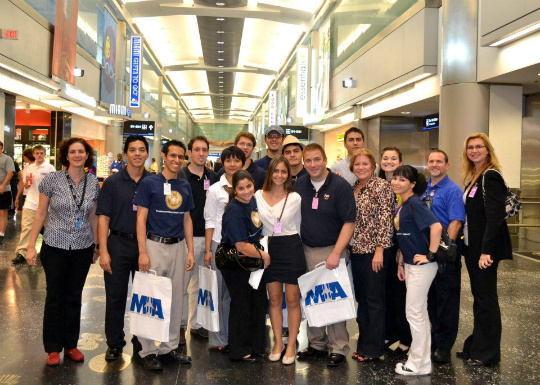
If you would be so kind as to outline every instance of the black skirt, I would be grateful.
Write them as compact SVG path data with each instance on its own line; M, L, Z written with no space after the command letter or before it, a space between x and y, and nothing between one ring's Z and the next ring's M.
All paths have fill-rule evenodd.
M298 285L298 279L301 275L305 274L307 270L305 257L302 243L299 234L287 236L275 236L269 239L268 245L271 262L269 267L265 271L262 280L263 283L279 282L290 284Z

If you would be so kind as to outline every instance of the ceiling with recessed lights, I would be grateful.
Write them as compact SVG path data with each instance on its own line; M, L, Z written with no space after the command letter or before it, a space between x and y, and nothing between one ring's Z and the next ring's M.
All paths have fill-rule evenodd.
M197 123L247 123L306 31L307 27L326 0L122 0L135 26L142 34L165 71L166 75L179 92L182 100Z

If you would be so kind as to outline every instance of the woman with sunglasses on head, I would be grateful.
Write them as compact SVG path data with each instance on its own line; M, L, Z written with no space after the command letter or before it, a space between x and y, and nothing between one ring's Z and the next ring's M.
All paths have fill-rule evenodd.
M302 244L299 234L301 218L300 208L301 200L300 195L293 190L289 162L282 156L278 156L270 162L263 189L257 191L255 195L263 227L263 235L269 237L268 241L269 253L272 257L272 263L265 271L263 279L268 291L270 302L270 307L269 311L275 342L273 349L269 357L269 361L279 361L283 355L282 364L294 364L296 352L296 341L301 320L300 299L300 292L297 279L306 272L306 262ZM282 336L283 311L282 313L283 287L285 283L285 298L288 314L289 340L285 354Z
M500 361L500 346L502 330L501 316L497 292L497 272L499 261L513 258L509 231L505 218L506 214L505 203L507 188L500 172L501 168L488 137L482 133L474 133L465 140L463 151L463 170L465 187L464 200L466 207L466 221L464 229L464 254L474 300L473 310L474 318L473 332L464 342L463 351L456 353L458 357L466 360L469 366L482 366L495 364Z
M410 326L412 337L409 356L405 363L399 362L395 369L396 373L403 375L426 375L431 373L431 329L427 306L427 299L430 286L435 277L438 268L435 257L442 234L442 226L435 216L421 200L419 196L426 188L425 177L412 166L406 165L398 167L394 172L391 185L396 194L401 194L403 202L394 219L400 252L398 256L398 276L401 281L405 281L407 287L406 302L406 316ZM425 241L425 238L429 239L429 248Z

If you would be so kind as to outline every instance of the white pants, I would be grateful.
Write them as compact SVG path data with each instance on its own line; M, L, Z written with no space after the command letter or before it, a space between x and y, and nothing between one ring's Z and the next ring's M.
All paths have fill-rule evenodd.
M427 300L429 289L435 277L438 268L437 263L430 263L422 265L415 265L405 264L405 280L407 289L406 300L406 317L410 325L412 340L410 348L410 354L406 364L408 368L419 374L426 374L431 373L431 334L429 317L427 307Z
M197 319L196 315L199 285L199 266L204 266L204 255L205 241L204 237L193 237L194 249L194 254L195 262L194 269L185 272L184 283L183 315L182 320L182 326L187 328L187 326L192 329L197 329L201 327L196 321Z

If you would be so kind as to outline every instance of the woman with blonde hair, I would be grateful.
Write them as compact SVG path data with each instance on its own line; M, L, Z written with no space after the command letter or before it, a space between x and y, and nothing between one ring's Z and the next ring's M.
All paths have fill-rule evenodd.
M482 133L470 134L465 141L463 151L463 169L465 189L464 200L466 207L466 221L464 229L464 254L474 300L473 310L474 320L473 332L464 342L463 351L456 353L458 357L466 360L469 366L481 366L495 364L500 361L500 345L502 330L501 316L497 292L497 270L499 262L504 259L512 259L512 251L509 232L505 219L505 200L507 188L501 173L500 165L488 137Z

